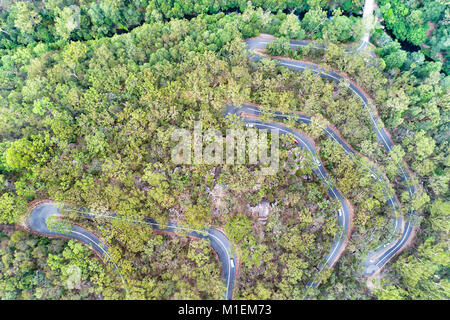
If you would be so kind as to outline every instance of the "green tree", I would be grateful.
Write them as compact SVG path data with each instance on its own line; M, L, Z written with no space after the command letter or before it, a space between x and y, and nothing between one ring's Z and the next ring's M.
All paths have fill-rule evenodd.
M11 193L5 192L0 197L0 223L17 223L20 216L24 215L27 211L27 207L26 203L22 198L15 196Z
M190 205L186 208L185 213L185 218L187 223L197 229L203 228L210 220L209 212L209 208L201 205Z
M12 10L15 12L14 26L20 30L20 32L27 34L33 34L35 26L41 22L42 18L32 7L32 2L18 1L14 5Z
M75 5L70 7L66 7L61 10L55 20L55 32L61 39L66 40L70 39L71 32L80 27L80 8Z
M286 37L290 39L295 39L299 40L303 39L305 35L305 31L302 28L300 22L297 17L297 16L292 13L288 15L287 15L285 19L281 24L279 28L279 34L284 37Z

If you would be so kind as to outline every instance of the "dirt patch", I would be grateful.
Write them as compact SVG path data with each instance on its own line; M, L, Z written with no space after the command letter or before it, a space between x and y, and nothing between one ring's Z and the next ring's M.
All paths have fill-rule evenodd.
M56 202L52 199L44 198L38 198L28 203L28 213L30 213L33 209L39 205L48 203L49 204L53 204Z
M3 231L8 234L9 237L13 232L18 231L24 231L28 232L28 229L24 226L20 224L0 224L0 231Z
M211 191L210 191L209 195L211 199L211 211L213 215L217 215L218 212L220 212L226 208L228 204L225 200L227 196L228 191L227 186L218 184L217 183Z
M252 207L249 204L247 210L251 213L252 216L257 218L259 220L263 221L267 220L269 215L272 210L272 208L269 202L265 201L260 201L256 206Z
M276 37L270 34L261 33L259 36L253 37L249 39L269 39L273 40L277 38Z
M378 272L377 274L366 279L366 285L367 289L371 292L375 289L381 289L380 282L383 277L383 273L382 272Z
M398 251L398 253L402 252L405 249L411 247L414 241L416 235L419 228L417 227L413 227L411 234L409 238L405 243L403 247Z
M435 30L436 25L437 24L430 21L427 22L427 23L429 27L427 31L426 32L427 37L430 38L431 38L434 28Z

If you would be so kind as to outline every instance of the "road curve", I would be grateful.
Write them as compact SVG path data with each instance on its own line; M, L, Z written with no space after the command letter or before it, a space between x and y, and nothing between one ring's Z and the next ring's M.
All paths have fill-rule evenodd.
M269 131L275 131L282 135L289 134L293 135L298 142L295 143L301 148L308 150L312 156L312 160L318 167L312 170L321 181L331 198L340 201L341 207L337 213L338 222L342 228L342 232L336 235L331 250L325 258L325 263L329 268L336 262L345 248L345 243L350 234L350 211L346 201L339 190L333 185L327 174L314 146L310 142L306 136L283 125L278 123L268 123L242 116L243 112L259 116L262 112L255 106L245 104L240 107L236 107L232 105L228 105L226 109L226 115L232 114L243 117L245 125L259 129L265 129ZM314 274L313 279L307 283L307 287L316 287L320 284L315 279L316 274ZM277 117L281 120L287 117L277 112ZM322 271L325 265L321 264L318 268L318 272ZM307 121L311 121L309 118Z
M375 4L375 0L365 0L364 6L363 9L363 16L362 21L363 19L364 27L365 31L361 39L361 44L357 47L356 52L360 53L362 51L366 48L369 43L370 33L372 24L374 19L373 12Z
M381 125L381 121L373 112L369 104L369 97L353 83L343 76L335 72L326 70L315 64L303 61L294 61L280 57L272 57L264 55L254 49L264 50L269 43L274 40L274 36L261 34L260 36L252 38L246 40L247 50L249 51L250 59L254 61L259 61L261 57L267 57L278 61L281 65L293 70L300 71L308 69L324 78L338 82L343 80L349 83L349 88L361 101L363 107L367 112L378 140L389 153L393 147L393 143L386 131ZM395 222L398 231L402 226L401 235L398 239L375 250L370 252L367 258L363 263L364 267L364 276L371 276L377 272L397 253L401 250L411 237L413 226L401 216ZM389 201L389 205L395 212L401 207L396 197L392 197ZM307 45L308 41L291 40L290 43L291 48L296 48ZM411 180L409 175L401 164L399 165L402 181L406 182ZM414 186L409 186L408 191L411 199L415 191Z
M222 265L221 271L223 280L226 287L225 299L231 300L232 298L236 272L236 263L237 259L236 255L231 253L232 247L227 237L219 230L211 228L202 231L180 226L175 222L170 222L164 226L157 223L152 219L148 218L143 221L155 230L164 231L174 233L177 231L185 232L187 235L208 240L218 255ZM46 203L38 205L32 209L28 218L26 224L31 230L44 235L64 237L76 239L90 246L105 260L112 260L110 255L108 246L100 240L97 236L83 228L75 225L66 232L50 231L47 225L47 219L52 216L59 216L63 215L57 207L52 203ZM122 217L114 213L107 215L103 215L99 218L106 219L121 219L131 223L142 223L142 221L132 220ZM76 213L87 218L94 218L96 217L82 211L77 211ZM119 270L119 266L115 263L114 267ZM126 280L119 274L123 283Z
M349 209L341 193L331 184L314 148L306 137L282 125L275 123L265 123L258 120L244 119L247 124L261 129L276 130L282 134L291 134L297 138L299 147L309 150L317 161L318 167L313 171L324 184L330 196L341 203L341 208L338 212L338 220L343 229L341 234L336 235L335 240L330 252L325 258L325 263L331 267L337 260L344 248L345 239L349 231ZM216 229L210 228L203 231L191 229L179 226L174 221L165 226L158 225L152 218L144 221L154 229L170 232L181 230L192 236L208 240L220 258L222 265L222 276L227 289L224 299L232 299L236 270L236 256L231 254L231 244L224 234ZM107 246L93 234L82 228L75 225L69 233L61 233L49 230L46 223L48 217L61 214L54 204L47 203L36 206L31 212L27 224L31 229L42 234L74 238L89 245L105 259L110 258ZM371 252L364 263L365 267L364 275L369 276L380 270L404 245L412 235L412 225L400 217L395 220L396 229L400 232L403 225L402 234L400 238ZM351 91L359 97L370 118L378 139L388 152L392 149L393 144L385 130L379 126L380 121L372 112L368 103L368 97L357 87L349 81ZM309 69L323 77L335 81L348 80L342 76L332 71L326 71L316 65L301 61L293 61L277 57L270 57L276 60L282 65L294 70L300 71ZM253 49L265 49L268 43L274 40L263 36L259 36L246 41L251 60L259 60L261 54L255 53ZM227 114L231 113L240 114L244 112L258 115L260 109L249 105L243 105L240 109L233 106L227 106ZM339 143L349 155L354 152L327 126L324 133ZM290 44L292 48L308 45L309 41L298 41L292 40ZM392 209L395 211L401 206L393 196L388 201ZM402 173L402 180L407 182L410 178L402 167L398 166ZM310 117L297 115L299 121L310 123ZM320 283L314 281L315 277L308 284L308 286L316 286ZM414 193L414 187L408 187L411 198ZM282 119L287 116L277 113L277 118ZM117 214L112 214L109 218L117 218ZM324 266L320 264L318 271L322 270Z

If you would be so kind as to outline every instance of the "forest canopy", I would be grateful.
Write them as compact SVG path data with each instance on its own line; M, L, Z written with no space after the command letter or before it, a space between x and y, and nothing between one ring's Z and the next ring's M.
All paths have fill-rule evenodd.
M54 0L50 1L3 1L0 16L0 225L0 298L5 299L184 299L221 299L225 290L217 254L209 242L181 233L169 234L119 220L85 219L72 211L61 220L96 234L110 249L120 266L118 271L79 242L50 239L7 228L12 224L24 227L31 203L44 199L93 212L115 212L129 219L151 218L164 226L171 220L200 231L212 226L225 232L239 258L239 273L232 297L240 299L301 299L308 293L313 299L449 299L448 275L449 183L449 77L446 57L448 9L439 1L378 1L379 11L392 38L377 24L371 38L376 60L363 54L349 54L348 48L362 39L362 1L281 0L221 1L162 0L88 1ZM228 128L244 128L243 121L222 115L229 104L255 103L263 112L261 119L280 122L270 111L302 113L312 119L309 125L286 120L282 125L308 136L332 181L351 205L353 223L346 249L334 267L321 274L321 286L307 292L306 287L341 232L337 219L338 203L331 198L309 161L297 162L310 157L287 136L280 141L280 169L273 175L260 175L261 164L243 165L179 165L170 160L175 143L171 138L175 129L193 130L195 121L202 121L204 129L214 129L224 136ZM333 82L310 71L299 72L287 68L270 59L249 60L245 40L265 32L276 37L264 53L307 61L342 74L370 96L370 103L395 144L390 153L383 150L364 107L349 89L349 82ZM362 262L369 252L395 238L394 225L395 220L386 198L386 190L396 196L415 231L414 241L372 281L362 276ZM321 130L328 124L357 155L352 158ZM68 279L72 264L81 270L82 286L69 290L61 284ZM362 167L371 165L385 178L388 189ZM397 167L405 162L412 181L404 182ZM289 40L312 40L310 44L293 50ZM400 42L406 41L423 49L419 51L405 51ZM414 197L408 195L410 184L418 187Z

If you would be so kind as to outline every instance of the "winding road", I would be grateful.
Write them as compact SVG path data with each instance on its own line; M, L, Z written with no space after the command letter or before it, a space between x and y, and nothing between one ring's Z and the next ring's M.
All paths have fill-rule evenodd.
M114 219L120 219L129 223L134 224L144 223L150 226L155 230L165 231L173 233L180 231L194 237L208 240L218 255L222 265L221 269L222 277L226 286L225 299L231 300L232 298L236 272L236 264L237 258L235 254L232 254L232 247L227 237L219 230L211 228L202 231L180 226L175 222L169 222L168 225L161 225L157 223L152 218L147 218L143 221L134 220L112 213L107 215L97 216L91 215L82 211L75 211L76 214L87 218ZM47 219L52 216L62 216L63 214L59 208L53 203L47 202L36 206L31 210L30 215L26 222L26 224L30 229L43 235L64 237L76 239L90 246L105 260L113 261L115 269L120 270L120 266L115 263L110 254L108 246L104 243L94 234L81 227L74 225L71 229L64 232L51 231L47 225ZM125 279L119 274L123 283L125 283Z
M344 244L350 235L350 211L347 203L341 193L332 183L328 177L323 165L320 160L315 148L306 136L283 125L278 123L267 123L244 116L243 119L246 125L252 127L259 129L266 129L270 131L275 131L282 135L289 134L295 137L297 146L310 152L312 159L316 166L313 170L316 176L320 179L331 198L339 201L342 207L337 211L338 222L342 228L342 232L336 235L331 250L325 258L325 264L331 267L338 259L345 248ZM226 115L233 114L240 116L244 113L259 116L262 112L255 106L245 104L240 107L235 107L232 105L227 106ZM317 287L320 283L315 281L315 274L313 278L307 285ZM287 118L287 115L276 112L276 118L282 120ZM296 115L307 123L311 122L311 118L304 118L300 115ZM322 271L325 265L321 264L318 268L318 272Z
M326 263L331 268L345 248L345 241L350 236L351 226L349 206L339 190L331 183L314 147L309 141L307 137L278 123L269 123L243 116L247 126L273 131L277 131L281 134L291 134L298 140L297 145L307 150L312 154L316 167L313 171L322 182L331 198L336 199L340 202L341 206L337 213L338 222L342 228L342 232L336 235L332 248L316 272L322 271ZM196 230L180 226L175 222L170 222L164 226L160 225L148 217L144 222L154 229L169 232L181 231L191 236L208 240L218 255L222 265L222 277L226 288L225 299L232 299L236 272L237 255L231 253L232 247L228 238L219 230L212 228L204 230ZM78 226L74 226L67 232L63 233L49 230L46 222L49 217L63 215L54 203L42 203L33 208L26 223L30 229L44 235L64 237L76 239L92 247L102 258L112 260L110 255L108 246L104 243L94 234ZM337 73L325 70L317 65L302 61L294 61L278 57L269 57L278 61L281 65L293 70L300 71L308 69L324 78L334 81L348 81L350 90L359 98L371 121L373 130L376 132L377 138L387 151L392 150L393 144L378 118L370 107L368 97L353 83ZM377 272L396 254L402 249L411 236L413 226L400 215L394 222L396 231L401 234L399 238L371 252L364 262L364 276L371 276ZM261 54L258 50L264 50L269 43L275 39L271 36L263 34L255 38L248 39L246 43L250 58L255 61L267 56ZM225 114L235 114L239 116L246 114L258 116L262 113L257 107L245 104L241 106L227 105ZM338 143L349 156L355 155L352 150L328 125L324 130L326 135ZM274 117L281 120L291 117L295 117L297 121L309 124L312 117L295 113L289 114L283 114L275 112ZM387 200L394 213L399 212L400 205L397 199L386 192ZM364 18L373 11L373 0L367 0L364 9ZM300 41L292 40L289 45L295 49L309 44L309 41ZM366 33L356 51L360 52L368 45L368 33ZM385 179L372 167L367 167L374 179ZM404 182L409 181L410 177L400 164L399 168ZM107 219L125 219L114 213L101 217ZM315 281L317 273L315 273L313 279L308 282L307 286L318 286L319 282ZM415 190L413 186L407 189L412 198ZM85 217L94 218L87 213L82 213ZM115 268L120 270L120 266L116 264ZM134 223L142 221L129 221Z
M360 100L367 113L378 140L389 153L393 147L393 143L386 131L381 125L381 121L376 115L369 104L369 97L353 83L343 76L335 72L326 70L315 64L303 61L294 61L280 57L269 57L278 61L281 65L293 70L300 71L308 69L324 78L338 82L343 80L349 83L349 88ZM363 263L365 267L364 272L364 276L370 276L376 273L396 254L401 250L408 241L412 234L413 226L399 214L399 217L394 222L397 230L401 232L401 236L396 240L382 246L374 251L370 252L368 257ZM262 57L268 57L261 53L274 38L270 35L261 34L260 36L246 40L247 49L250 53L250 58L254 61L258 61ZM400 204L394 196L387 201L395 213L399 213ZM401 173L401 178L404 183L412 180L402 164L397 167ZM290 43L291 48L295 49L301 46L306 46L310 42L292 40ZM347 152L352 152L336 134L329 133L330 129L328 128L328 132ZM411 198L413 197L415 190L414 186L409 186L407 189Z

